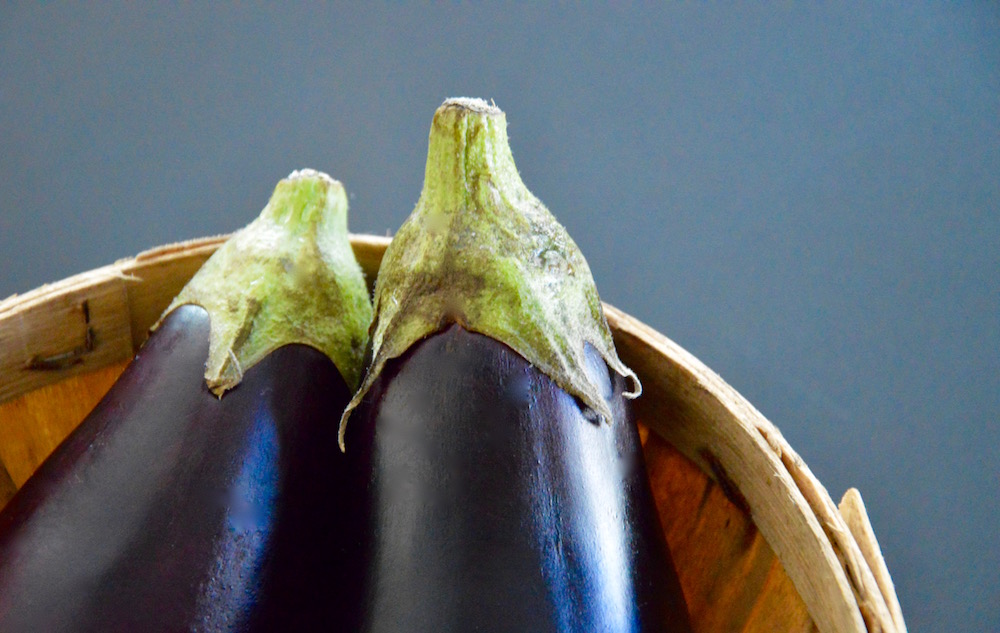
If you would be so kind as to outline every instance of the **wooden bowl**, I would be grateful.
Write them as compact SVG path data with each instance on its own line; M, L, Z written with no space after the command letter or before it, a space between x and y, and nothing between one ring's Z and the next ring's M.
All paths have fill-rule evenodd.
M717 375L675 343L620 310L604 306L621 358L641 376L645 394L635 402L650 478L696 631L820 631L824 633L906 631L893 585L857 490L848 490L838 507L774 426ZM0 302L0 507L5 503L40 463L89 412L124 369L167 304L223 240L224 236L165 246ZM353 248L369 280L373 281L389 238L352 236Z

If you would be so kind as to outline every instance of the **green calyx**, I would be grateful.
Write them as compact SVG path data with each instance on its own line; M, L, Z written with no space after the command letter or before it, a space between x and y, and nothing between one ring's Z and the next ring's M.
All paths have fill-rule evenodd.
M311 170L301 170L278 183L269 202L255 221L236 233L215 252L164 312L164 317L181 304L198 304L208 311L211 321L209 352L205 372L206 385L218 396L239 384L246 371L278 347L295 343L310 345L328 356L351 388L359 385L372 310L364 277L351 248L347 228L347 201L343 186L325 174Z
M609 422L612 416L609 406L585 370L585 343L592 344L613 371L632 380L632 391L625 396L636 397L642 390L636 375L618 358L589 267L573 240L537 198L526 188L517 172L509 146L504 113L480 99L449 99L436 111L431 128L424 186L416 208L394 237L384 256L375 289L375 320L372 326L372 362L359 389L341 419L341 448L348 418L390 359L400 356L415 343L453 323L498 340L518 352L562 388Z

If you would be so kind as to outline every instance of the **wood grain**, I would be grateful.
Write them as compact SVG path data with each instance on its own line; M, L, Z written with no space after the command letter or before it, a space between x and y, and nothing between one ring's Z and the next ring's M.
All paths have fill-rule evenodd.
M27 298L18 305L0 304L0 396L0 402L20 393L42 386L56 379L83 373L131 357L133 349L132 334L128 319L129 305L125 286L129 282L116 272L112 274L99 269L46 288L36 296Z
M727 497L721 486L656 433L649 433L644 445L645 459L664 530L697 631L770 632L807 633L816 630L807 609L771 548L745 512Z
M21 487L38 466L95 406L122 372L128 361L120 361L84 374L75 374L63 381L42 387L22 397L0 404L0 459L17 488Z
M675 342L608 304L604 307L622 360L634 370L643 382L644 394L635 404L639 417L717 481L732 502L746 510L778 556L821 632L897 631L872 574L830 496L772 424L728 384Z
M894 585L873 530L860 493L856 488L850 488L844 495L839 505L840 512L859 547L867 565L871 570L880 591L888 606L892 619L898 630L905 631L905 623Z

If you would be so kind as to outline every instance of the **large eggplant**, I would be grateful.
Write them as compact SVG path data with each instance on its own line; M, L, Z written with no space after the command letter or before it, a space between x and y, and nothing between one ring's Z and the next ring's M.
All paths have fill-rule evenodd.
M164 319L104 399L25 484L0 515L0 632L82 631L288 631L355 630L357 622L356 572L347 563L357 561L357 503L337 443L335 420L349 400L361 370L371 308L362 274L351 252L346 230L346 201L341 184L318 172L302 171L281 182L261 217L222 246L168 309Z
M368 484L365 494L365 619L361 630L374 633L452 631L613 632L690 630L687 612L654 504L627 398L639 395L638 379L617 357L587 263L565 231L522 183L510 155L503 112L479 100L447 100L435 115L431 130L424 188L415 209L386 252L376 285L370 368L342 421L341 440Z

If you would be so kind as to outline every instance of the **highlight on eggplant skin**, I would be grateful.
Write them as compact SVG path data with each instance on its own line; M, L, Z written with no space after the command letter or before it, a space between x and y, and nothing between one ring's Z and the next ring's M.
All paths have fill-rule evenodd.
M315 631L339 621L351 627L351 583L338 575L351 553L344 545L358 539L350 521L352 502L330 415L345 404L351 393L332 361L313 348L301 345L282 346L246 373L242 384L220 400L205 387L203 373L208 346L208 314L199 306L185 305L172 312L97 407L26 483L0 515L0 632L84 631Z
M39 468L0 513L0 630L4 633L118 631L290 631L355 630L357 622L358 485L337 446L336 417L347 405L360 373L371 309L367 288L348 241L344 187L324 174L305 169L280 182L259 218L224 242L166 311L149 339L100 403Z
M641 445L625 399L639 396L638 378L618 357L589 268L567 232L523 184L512 159L503 112L481 100L449 99L436 111L431 127L424 186L416 207L387 248L376 283L371 363L341 422L341 440L368 486L364 499L366 521L364 633L399 631L690 632L690 623L643 464Z
M578 401L506 345L455 325L412 346L403 356L389 362L356 412L348 431L350 450L369 485L367 496L365 622L365 633L460 631L584 631L645 632L690 631L687 613L664 539L644 467L641 445L623 392L626 380L610 372L598 354L588 347L587 371L601 388L615 417L609 425L588 420Z

